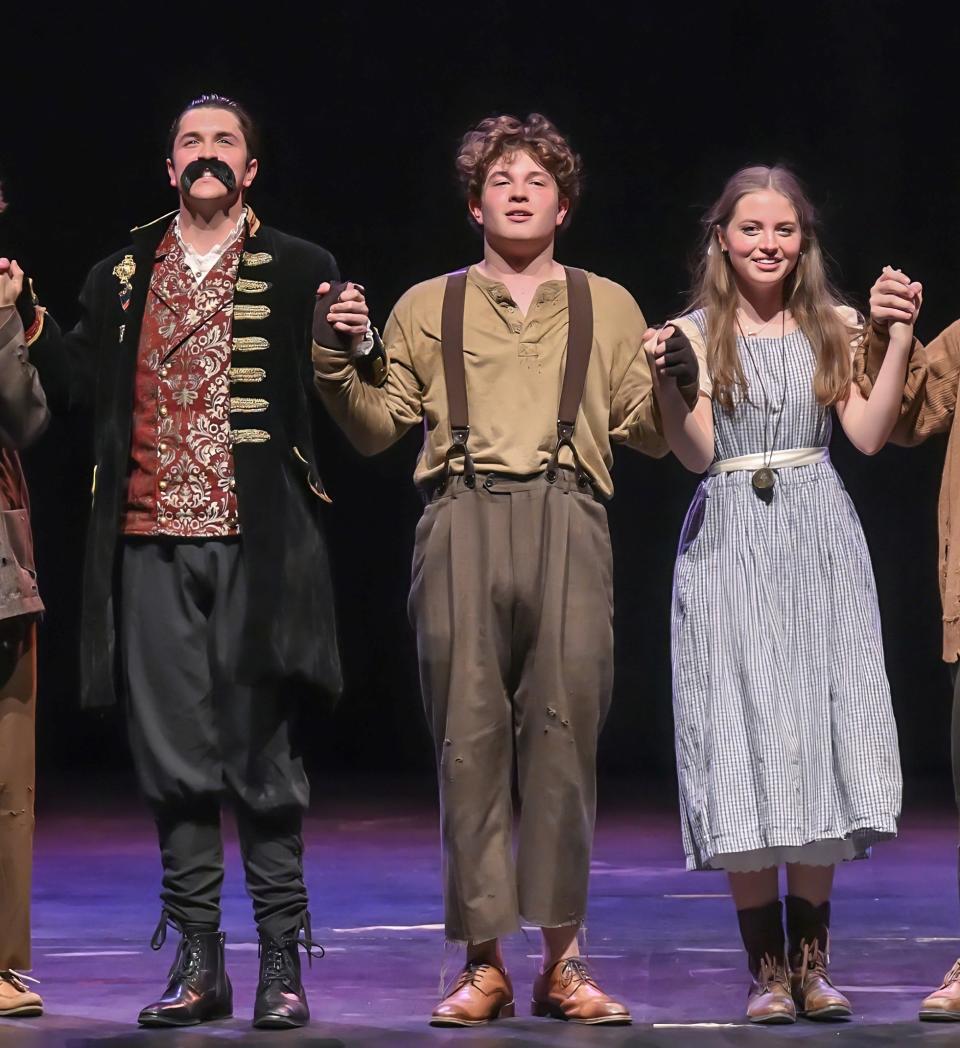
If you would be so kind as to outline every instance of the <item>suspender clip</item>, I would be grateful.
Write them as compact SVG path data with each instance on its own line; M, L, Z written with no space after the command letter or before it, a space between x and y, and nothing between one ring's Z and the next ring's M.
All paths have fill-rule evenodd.
M469 426L453 427L451 431L452 437L452 442L445 456L445 465L444 486L450 473L449 469L451 458L457 455L463 455L463 477L465 485L470 489L475 488L476 481L475 466L467 447L467 442L469 435Z

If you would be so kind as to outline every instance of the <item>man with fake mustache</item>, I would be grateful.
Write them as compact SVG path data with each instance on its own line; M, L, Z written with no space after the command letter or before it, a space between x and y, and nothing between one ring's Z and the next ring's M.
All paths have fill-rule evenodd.
M55 408L93 410L95 423L94 497L87 541L81 634L83 704L96 707L114 702L114 665L122 667L131 748L140 785L156 818L163 869L162 916L151 945L161 948L169 925L181 936L166 990L138 1015L141 1026L184 1026L232 1015L232 990L225 968L220 896L223 872L220 811L224 799L235 808L243 862L259 932L260 970L254 1013L255 1027L296 1027L309 1021L297 946L311 947L300 828L310 793L294 731L298 702L310 691L336 696L341 683L327 554L319 515L326 497L316 469L304 371L307 367L316 286L339 276L330 252L262 225L244 199L258 172L257 130L247 112L231 99L207 94L190 103L173 124L168 145L167 173L180 198L177 212L133 230L132 245L95 265L82 289L80 323L66 335L25 297L19 302L35 362ZM346 337L356 349L366 324Z

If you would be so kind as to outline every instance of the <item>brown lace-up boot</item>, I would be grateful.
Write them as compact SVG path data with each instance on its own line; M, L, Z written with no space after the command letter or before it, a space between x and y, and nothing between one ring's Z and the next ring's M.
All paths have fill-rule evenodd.
M802 897L786 896L786 907L792 994L799 1014L807 1019L818 1020L848 1019L852 1012L849 1000L832 983L827 968L828 961L830 906L829 900L816 907Z
M512 985L505 969L492 963L473 961L466 964L453 987L435 1008L429 1021L432 1026L477 1026L499 1018L513 1017L515 1013L514 995Z
M748 992L747 1017L750 1022L761 1024L783 1024L796 1022L796 1010L790 989L790 983L785 960L785 945L782 921L782 906L778 899L764 906L738 910L737 915L742 938L748 955L748 964L753 979Z

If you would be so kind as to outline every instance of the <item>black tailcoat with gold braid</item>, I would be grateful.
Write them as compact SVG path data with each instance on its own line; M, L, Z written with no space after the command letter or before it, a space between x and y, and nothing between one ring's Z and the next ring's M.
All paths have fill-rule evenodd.
M308 398L312 383L310 356L312 312L318 283L338 279L337 263L327 250L265 226L248 211L248 226L234 294L232 367L258 370L256 385L232 381L231 400L239 404L254 397L268 404L255 414L230 410L242 550L250 589L240 678L251 683L280 679L296 680L335 698L341 687L330 572L320 516L325 497L316 464ZM87 537L81 631L82 705L92 708L115 702L115 594L130 457L133 392L140 334L155 252L172 218L168 215L132 231L132 246L101 261L90 271L81 294L81 320L70 333L62 333L48 314L29 352L54 410L86 409L94 412L95 489Z

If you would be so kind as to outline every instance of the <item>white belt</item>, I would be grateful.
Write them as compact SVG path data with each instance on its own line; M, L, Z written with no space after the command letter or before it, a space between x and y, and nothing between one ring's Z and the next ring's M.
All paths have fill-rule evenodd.
M768 455L760 454L752 454L715 461L711 466L708 472L710 476L728 472L757 470L766 466L772 469L789 468L818 463L829 459L829 449L825 447L789 449L775 451Z

